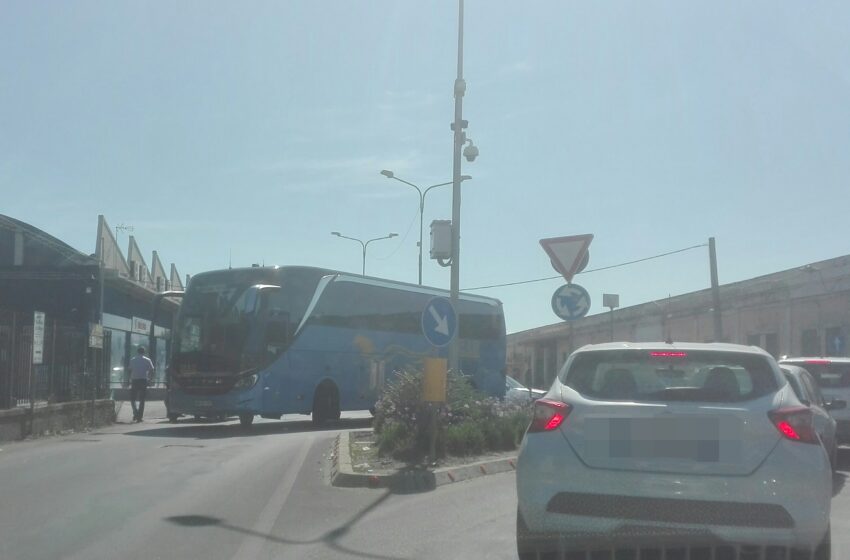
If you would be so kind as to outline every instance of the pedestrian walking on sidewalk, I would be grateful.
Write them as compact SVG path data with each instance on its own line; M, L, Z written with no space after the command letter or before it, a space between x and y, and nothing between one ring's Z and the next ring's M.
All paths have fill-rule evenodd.
M139 346L137 352L137 356L130 360L129 366L131 379L130 398L134 422L141 422L143 417L146 394L146 390L151 375L154 371L154 366L152 362L145 354L146 350L143 346ZM136 403L138 399L138 408Z

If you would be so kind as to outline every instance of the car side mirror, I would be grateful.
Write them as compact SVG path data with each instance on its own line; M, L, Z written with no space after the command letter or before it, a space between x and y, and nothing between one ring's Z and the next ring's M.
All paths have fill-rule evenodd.
M827 402L825 408L828 410L842 410L847 408L847 400L835 399L834 400Z

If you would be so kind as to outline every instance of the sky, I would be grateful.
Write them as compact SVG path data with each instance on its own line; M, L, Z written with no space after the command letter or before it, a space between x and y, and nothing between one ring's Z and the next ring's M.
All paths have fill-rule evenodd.
M37 226L86 253L94 253L98 213L112 225L129 224L144 254L157 250L166 267L173 261L183 275L256 263L314 265L359 273L362 254L358 243L329 235L333 231L364 240L398 232L398 237L369 244L367 275L417 282L418 195L408 186L379 175L382 168L423 187L451 180L453 96L457 51L457 2L452 0L296 0L265 2L41 2L2 0L0 14L0 212ZM601 268L716 240L721 284L847 254L850 169L850 2L750 1L681 2L644 0L608 2L466 0L464 70L467 87L463 110L480 157L462 169L473 178L463 184L460 274L462 289L555 276L539 238L594 233L588 269ZM593 298L591 313L602 312L601 293L618 293L623 307L708 287L710 275L706 247L574 278ZM557 322L550 299L562 279L475 291L502 300L509 333ZM450 272L428 259L429 222L451 217L451 187L431 190L425 204L425 284L448 289Z

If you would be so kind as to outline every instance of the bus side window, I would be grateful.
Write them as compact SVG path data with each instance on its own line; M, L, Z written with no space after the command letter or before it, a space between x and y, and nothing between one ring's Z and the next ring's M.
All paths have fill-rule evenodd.
M265 342L266 349L272 354L277 355L289 344L289 313L279 313L270 318L266 325Z

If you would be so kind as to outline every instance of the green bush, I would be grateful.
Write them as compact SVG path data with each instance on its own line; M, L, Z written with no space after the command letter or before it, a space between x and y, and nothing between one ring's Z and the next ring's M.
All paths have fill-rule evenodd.
M406 425L393 422L385 424L378 442L378 450L379 454L384 455L390 454L399 449L403 449L411 447L413 436L409 429Z
M530 406L505 403L476 391L464 377L449 373L447 380L447 402L438 409L440 427L437 440L437 455L467 455L490 451L513 450L520 443L531 416ZM421 401L422 373L401 372L385 389L375 408L374 428L380 453L409 461L417 461L426 455L429 443L428 420L432 410L429 404Z
M487 440L482 426L475 422L470 421L454 425L449 425L445 431L445 447L447 452L453 455L471 455L481 453L486 448Z

